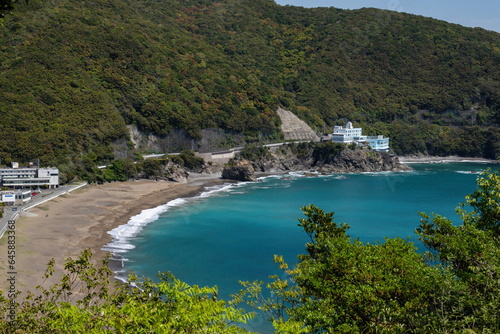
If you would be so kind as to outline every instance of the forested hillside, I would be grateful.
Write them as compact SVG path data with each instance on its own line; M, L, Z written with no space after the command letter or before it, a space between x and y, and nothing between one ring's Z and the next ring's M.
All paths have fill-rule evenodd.
M43 164L79 163L84 160L100 163L131 155L134 148L126 125L133 125L146 136L152 134L159 138L184 136L187 141L164 141L166 149L198 148L204 129L224 129L214 147L228 145L239 135L248 141L281 139L280 120L275 110L279 105L290 110L319 130L350 120L365 128L366 133L379 133L389 136L395 153L454 154L495 158L500 152L500 34L480 29L472 29L418 16L372 9L350 11L333 8L310 9L277 5L271 0L186 0L182 1L120 0L80 1L46 0L21 4L3 19L0 28L0 156L2 163L12 160L27 161L40 157Z

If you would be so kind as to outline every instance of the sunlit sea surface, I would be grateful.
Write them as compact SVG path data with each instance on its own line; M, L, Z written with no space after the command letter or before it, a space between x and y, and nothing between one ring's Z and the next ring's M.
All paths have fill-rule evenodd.
M334 220L339 223L348 223L351 227L348 232L353 237L369 243L383 242L385 237L395 237L408 238L421 247L414 232L419 223L419 212L440 214L458 222L455 210L459 203L465 202L464 197L475 190L475 181L479 173L487 168L495 169L499 166L482 163L460 162L461 163L411 164L413 171L397 173L377 173L314 175L307 173L296 173L260 178L258 182L231 184L209 189L201 195L193 198L177 199L159 207L144 211L130 220L128 224L111 231L114 241L105 248L123 257L124 271L118 275L125 275L130 269L140 276L154 278L158 272L170 271L178 278L190 284L219 287L221 298L228 299L230 294L237 292L241 287L238 281L266 280L269 275L282 274L272 260L274 254L283 255L288 263L295 264L297 255L304 252L304 245L308 240L307 236L298 225L298 219L303 217L301 206L313 204L328 212L335 212Z

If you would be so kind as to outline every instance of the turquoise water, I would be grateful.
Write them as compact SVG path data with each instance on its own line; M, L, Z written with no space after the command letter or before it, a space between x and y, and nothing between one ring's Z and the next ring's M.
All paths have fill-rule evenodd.
M413 164L414 171L399 173L350 174L308 177L300 173L263 178L259 182L228 185L220 189L208 189L204 195L189 199L180 199L158 208L147 210L140 215L132 218L128 225L111 232L116 239L110 249L121 250L125 259L125 269L152 278L160 271L170 271L178 278L190 284L218 286L222 299L241 289L238 280L265 280L269 275L281 273L273 262L273 254L284 255L287 262L294 263L298 254L303 253L307 237L298 225L297 219L303 217L300 207L309 204L314 204L326 211L335 211L335 222L349 224L351 236L370 243L381 242L386 237L396 237L409 238L418 243L414 230L418 226L420 217L417 212L437 213L457 221L455 210L458 204L465 201L464 197L474 191L477 172L493 165L466 162L442 164Z

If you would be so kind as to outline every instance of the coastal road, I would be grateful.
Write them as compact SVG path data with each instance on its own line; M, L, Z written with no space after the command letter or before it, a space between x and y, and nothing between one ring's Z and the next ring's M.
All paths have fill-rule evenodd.
M26 211L30 209L53 199L57 197L71 192L87 185L87 183L86 182L73 185L67 185L61 186L56 189L45 189L35 196L33 196L31 201L25 205L17 206L17 210L13 210L13 207L4 207L4 215L2 219L0 219L0 239L2 238L7 228L8 222L17 219L21 213Z
M262 144L261 146L270 148L270 149L282 146L286 144L294 143L311 142L311 140L297 140L295 141L290 141L277 143L267 144ZM158 158L163 157L167 155L180 155L180 153L175 152L177 153L166 153L154 154L142 155L143 159L154 158ZM233 151L237 153L241 152L244 148L244 146L239 146L241 147L234 147L226 150L229 151ZM99 166L100 169L106 168L108 166ZM204 152L207 153L218 153L216 152Z

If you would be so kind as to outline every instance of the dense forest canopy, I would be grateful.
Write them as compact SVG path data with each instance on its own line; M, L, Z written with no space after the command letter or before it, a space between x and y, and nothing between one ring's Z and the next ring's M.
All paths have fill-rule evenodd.
M474 29L418 16L376 9L344 10L331 7L310 9L278 5L270 0L188 0L184 1L120 0L84 1L48 0L39 2L19 2L13 12L3 18L0 29L0 157L3 163L13 160L26 161L40 157L44 164L78 163L91 156L96 163L109 161L134 149L127 126L134 125L142 134L166 137L183 128L186 137L195 143L202 139L202 130L215 128L253 140L273 141L281 139L280 122L275 110L279 106L289 109L313 126L321 129L350 120L365 128L365 133L380 133L390 137L393 150L399 154L424 153L440 155L453 154L494 158L500 153L498 124L500 120L500 34L478 28Z

